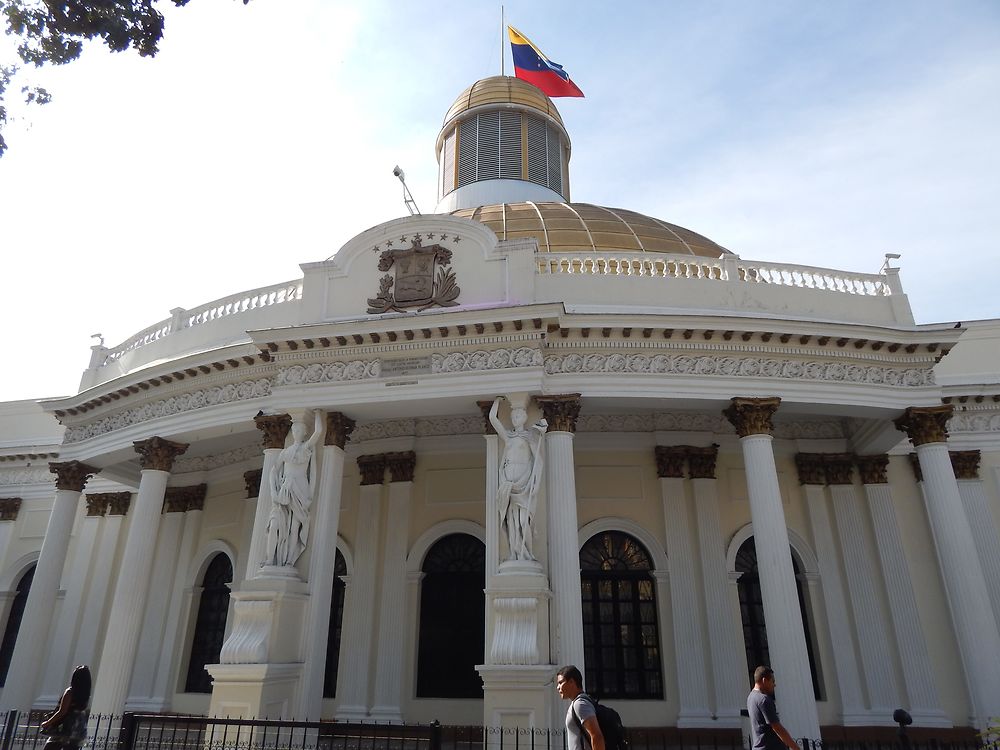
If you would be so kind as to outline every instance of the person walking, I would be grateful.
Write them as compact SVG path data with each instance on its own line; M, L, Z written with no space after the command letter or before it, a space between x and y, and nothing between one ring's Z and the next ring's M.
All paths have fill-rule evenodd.
M754 686L747 697L747 707L751 728L751 750L800 750L796 742L780 722L774 699L775 678L773 670L767 666L758 666L754 672Z
M568 750L605 750L605 741L597 718L595 705L591 698L583 691L583 678L579 669L571 664L561 668L557 673L556 684L557 692L562 699L570 701L565 720Z
M63 693L57 710L40 724L40 732L48 737L43 750L76 750L87 740L87 728L92 681L90 670L86 665L78 665L73 671L69 685Z

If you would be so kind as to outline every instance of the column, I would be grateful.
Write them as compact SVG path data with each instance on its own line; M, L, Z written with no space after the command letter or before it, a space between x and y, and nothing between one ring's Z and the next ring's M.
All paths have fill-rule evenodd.
M130 507L132 495L128 492L107 493L108 503L107 517L103 521L93 567L94 571L106 571L106 575L93 575L85 602L72 664L89 664L93 674L98 668L101 655L99 636L103 631L107 615L106 603L109 589L114 586L118 572L114 565L122 525Z
M50 469L56 476L56 492L14 650L8 674L18 676L17 680L9 679L3 693L3 709L30 710L36 697L41 670L38 666L44 662L50 628L70 537L80 496L88 479L100 470L77 461L49 463Z
M254 418L255 425L263 434L263 460L262 475L256 504L252 534L249 543L245 574L245 581L257 577L263 560L266 541L266 531L272 497L272 486L271 475L292 424L291 416L287 414L261 415Z
M711 674L714 691L715 711L718 726L740 727L740 711L745 702L745 656L733 634L740 631L741 624L735 616L729 594L729 577L726 567L726 545L722 534L716 475L717 444L704 448L688 447L688 469L692 487L707 620Z
M668 556L673 638L675 646L679 705L678 727L708 727L713 719L709 706L706 667L704 656L705 648L702 638L704 630L694 568L694 552L685 492L684 468L686 447L655 446L655 455L661 493Z
M864 707L864 697L861 690L862 686L848 612L848 605L841 576L836 544L831 526L825 494L826 475L821 454L798 453L795 458L799 477L804 493L818 561L818 566L831 640L841 707L841 719L845 726L868 724L868 717Z
M326 662L342 495L345 446L355 426L355 421L339 412L329 412L326 416L324 443L320 457L320 471L314 524L310 542L309 587L310 600L304 645L304 661L297 716L303 720L318 721L321 715Z
M92 708L93 713L119 713L123 711L138 645L142 620L149 591L149 585L154 549L167 482L175 458L185 452L189 446L158 437L134 443L136 452L140 455L141 478L121 562L105 636L101 664L97 674L93 693Z
M581 404L579 394L535 397L548 423L548 431L545 436L546 454L546 484L548 511L549 574L553 597L552 603L553 635L551 639L551 652L555 661L563 665L574 664L585 674L577 506L573 449L573 439Z
M979 450L951 451L950 456L958 484L959 491L971 528L975 544L988 588L995 619L1000 623L1000 538L984 487L979 475L981 455Z
M46 665L45 677L41 686L42 693L37 702L46 706L56 706L67 683L72 666L69 662L77 632L77 628L81 615L83 599L100 524L107 511L108 493L88 493L85 497L87 511L78 531L74 557L67 572L66 594L56 626Z
M401 699L405 636L408 619L405 611L407 542L416 456L413 451L385 454L390 477L385 540L383 551L375 688L371 717L376 720L402 722Z
M263 472L262 468L244 472L244 479L246 490L246 498L244 502L242 517L242 525L240 538L241 542L237 555L236 566L234 570L234 582L246 580L247 575L249 558L258 501L261 485Z
M853 456L849 454L828 454L824 456L825 473L829 486L847 581L847 587L855 624L862 667L873 722L891 724L892 711L899 706L900 696L892 660L894 650L889 635L881 604L882 598L878 588L878 578L871 573L877 569L874 552L869 545L864 520L853 483Z
M932 407L909 407L895 423L897 427L908 435L916 450L923 477L927 511L934 538L936 549L972 703L970 714L980 729L985 728L990 718L1000 715L1000 662L991 656L1000 653L1000 636L990 603L988 589L975 547L974 537L964 508L947 449L947 422L953 410L951 404Z
M739 436L743 453L762 593L763 605L772 662L778 685L778 707L785 726L795 738L820 739L819 724L794 573L790 553L790 547L772 446L772 418L780 403L779 397L765 398L734 398L724 414L734 426Z
M889 459L888 455L856 456L873 526L880 565L885 583L891 623L899 652L908 703L907 707L917 726L951 727L951 723L942 709L925 637L922 628L911 578L895 513L892 495L886 472Z
M499 540L499 520L496 500L499 471L499 439L493 426L488 417L489 412L493 404L492 400L476 401L483 415L484 427L484 438L486 446L486 510L485 519L486 541L486 571L487 581L498 572L500 551ZM488 615L486 619L489 628L490 617ZM486 642L490 642L489 633Z
M360 720L368 717L370 672L372 659L372 632L375 625L375 592L377 584L380 509L386 462L384 454L359 456L358 461L361 477L358 513L356 522L354 568L345 592L345 610L342 634L340 679L338 680L339 706L336 718L340 720Z
M0 569L5 569L6 553L10 540L17 515L22 503L22 499L15 497L8 497L4 498L0 498Z

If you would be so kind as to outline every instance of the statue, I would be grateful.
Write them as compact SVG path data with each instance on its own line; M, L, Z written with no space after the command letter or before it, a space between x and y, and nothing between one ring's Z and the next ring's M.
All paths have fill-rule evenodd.
M267 526L265 557L263 565L280 567L293 566L305 548L308 535L310 510L315 487L315 447L323 433L323 412L316 411L314 431L307 441L305 437L306 425L301 421L293 422L291 429L293 443L282 450L268 478L272 494L271 510Z
M526 430L527 411L521 406L512 406L511 413L512 429L508 430L498 419L498 409L502 397L496 397L489 413L489 419L504 445L499 472L499 485L497 491L497 505L501 528L506 530L509 549L508 560L535 560L532 550L533 534L532 524L543 467L543 438L548 426L544 418Z

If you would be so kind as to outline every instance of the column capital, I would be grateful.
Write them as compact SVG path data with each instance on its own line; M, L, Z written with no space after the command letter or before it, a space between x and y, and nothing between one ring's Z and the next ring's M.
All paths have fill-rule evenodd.
M949 403L937 406L923 407L910 407L905 410L902 416L894 420L895 427L907 435L915 447L930 443L946 442L948 437L947 424L955 407Z
M659 478L683 478L684 474L684 462L687 455L687 446L655 446L655 456L657 468L657 473Z
M919 459L916 453L909 453L908 458L914 475L917 482L922 482L923 480L922 468L919 462Z
M866 485L873 484L884 484L888 483L887 474L887 468L889 461L889 456L886 454L875 455L855 456L855 462L859 470L862 483Z
M85 500L87 507L87 517L102 517L106 515L109 503L109 493L89 493L85 496Z
M535 401L542 410L549 427L549 432L566 432L575 433L577 421L581 406L581 394L553 395L536 396Z
M484 424L484 434L489 435L497 435L496 431L491 422L488 416L494 402L493 400L477 400L476 403L480 410L481 411Z
M116 493L107 493L108 503L108 515L118 515L123 516L127 515L131 503L132 493L128 492L120 492Z
M773 431L773 423L772 419L781 402L780 397L747 398L741 397L733 397L729 407L723 411L724 415L736 429L740 438L752 435L770 435Z
M967 450L965 451L953 451L949 452L956 479L961 480L975 480L979 479L979 469L981 458L981 452L978 450Z
M22 499L18 497L10 497L6 498L0 498L0 521L15 521L22 503Z
M849 485L853 483L854 455L847 453L838 453L836 454L823 454L823 463L826 481L830 485Z
M383 484L386 465L386 454L370 454L357 457L357 462L361 475L361 486Z
M385 454L385 461L390 474L390 482L413 482L416 460L416 455L414 451L407 451L405 452L393 452Z
M326 429L325 433L324 444L328 446L335 446L343 450L352 433L356 426L356 422L341 412L327 412L326 417Z
M244 472L243 476L245 481L246 495L247 499L255 498L259 496L259 492L262 479L262 469L257 469Z
M292 420L290 414L262 415L254 416L254 424L263 434L263 449L275 448L280 449L284 447L285 441L292 424Z
M826 485L826 475L823 464L823 454L815 453L797 453L795 456L795 461L798 472L799 481L801 485Z
M175 512L185 512L189 510L203 510L205 498L207 493L207 485L203 483L198 485L171 487L165 489L164 512L168 513Z
M716 465L718 454L718 444L712 444L711 446L705 447L688 447L687 454L688 458L689 478L694 479L715 479Z
M133 442L134 449L140 456L140 465L143 470L156 470L168 472L171 470L175 459L186 452L189 446L183 443L173 441L157 436L145 440Z
M49 462L50 472L56 474L56 490L69 490L77 492L82 492L89 478L96 474L101 470L75 460L64 462Z

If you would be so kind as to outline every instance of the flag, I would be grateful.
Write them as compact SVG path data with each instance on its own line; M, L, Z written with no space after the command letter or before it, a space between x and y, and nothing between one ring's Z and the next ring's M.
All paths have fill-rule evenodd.
M561 65L550 60L529 40L513 27L509 26L507 28L511 44L513 61L516 77L533 85L551 97L584 97L583 93L572 81Z

